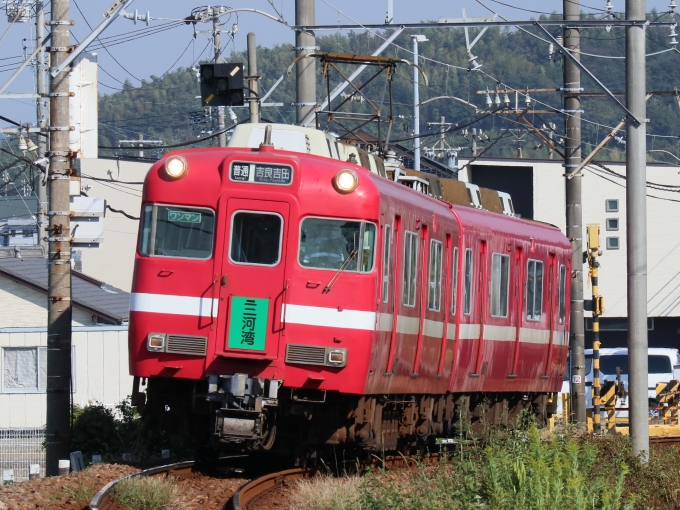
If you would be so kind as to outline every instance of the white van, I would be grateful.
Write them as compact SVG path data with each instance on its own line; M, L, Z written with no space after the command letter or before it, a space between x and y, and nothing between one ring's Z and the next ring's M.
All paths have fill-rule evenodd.
M680 355L678 349L666 348L648 348L648 396L650 404L655 404L656 394L656 384L660 382L668 382L672 380L680 380ZM608 381L616 381L616 368L619 367L626 392L628 391L628 348L603 348L599 350L600 356L600 379L601 385ZM593 376L592 361L593 353L592 349L585 349L586 367L585 381L586 385L586 408L592 408L592 392ZM562 392L570 393L570 376L569 369L572 364L568 362L563 384ZM628 398L617 399L617 407L628 408ZM617 412L617 417L627 417L627 411ZM558 404L558 411L561 410L561 398Z

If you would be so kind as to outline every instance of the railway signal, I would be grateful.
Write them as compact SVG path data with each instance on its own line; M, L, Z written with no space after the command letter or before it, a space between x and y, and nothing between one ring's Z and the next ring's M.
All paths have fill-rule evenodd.
M222 63L214 64L203 64L200 66L201 86L201 98L203 106L244 106L244 85L243 64L239 63Z
M600 414L601 408L601 388L599 371L600 369L600 361L599 350L601 344L599 334L599 316L604 315L604 301L603 297L599 295L599 264L597 257L601 255L600 244L600 228L599 224L587 224L587 259L590 270L590 278L592 285L592 306L593 352L593 413L594 431L597 433L603 433Z

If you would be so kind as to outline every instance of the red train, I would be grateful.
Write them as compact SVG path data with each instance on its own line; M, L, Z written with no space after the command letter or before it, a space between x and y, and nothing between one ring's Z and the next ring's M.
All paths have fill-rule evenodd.
M570 271L571 247L557 227L465 206L454 205L418 192L348 161L278 150L264 143L258 148L196 149L171 153L152 167L145 182L131 306L129 345L131 373L136 377L133 397L147 419L182 432L211 434L213 445L266 450L313 449L320 445L354 444L366 449L387 450L406 448L456 433L462 426L509 419L526 409L543 421L550 413L551 397L561 386L567 357L569 324L567 275ZM145 395L138 385L148 379Z

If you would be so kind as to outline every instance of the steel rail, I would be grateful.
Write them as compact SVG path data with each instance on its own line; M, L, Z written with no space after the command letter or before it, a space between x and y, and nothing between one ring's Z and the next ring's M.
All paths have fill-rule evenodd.
M306 467L308 468L296 468L268 474L259 478L250 481L239 488L230 499L225 508L232 510L245 510L247 505L269 491L281 488L284 484L298 479L309 478L317 474L320 468Z
M195 465L195 461L186 461L152 468L119 478L110 482L97 492L88 505L89 510L106 510L116 503L111 498L113 489L119 482L139 477L163 476L182 475L191 473Z
M270 491L279 489L285 484L299 479L310 478L327 471L327 467L323 466L290 469L268 474L248 482L239 488L230 499L225 507L229 510L247 510L248 505ZM437 461L441 454L434 452L418 457L414 455L395 455L382 458L374 455L367 460L361 463L361 470L368 467L377 468L398 468L407 467L411 464L415 465L418 461L425 462Z

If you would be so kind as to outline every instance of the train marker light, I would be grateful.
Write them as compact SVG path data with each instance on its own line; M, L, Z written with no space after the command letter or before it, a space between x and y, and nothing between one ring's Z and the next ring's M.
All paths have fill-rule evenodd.
M165 334L152 333L148 335L147 345L147 349L150 351L160 352L164 351L165 347Z
M328 354L328 363L332 365L343 365L345 362L346 350L331 350Z
M343 169L336 174L332 181L333 186L335 190L339 193L344 194L348 194L352 192L357 188L358 184L358 176L353 170Z
M188 165L185 159L180 156L171 156L166 160L165 165L165 171L169 178L176 180L183 178L187 174L188 170Z

